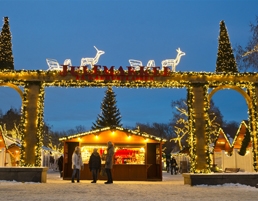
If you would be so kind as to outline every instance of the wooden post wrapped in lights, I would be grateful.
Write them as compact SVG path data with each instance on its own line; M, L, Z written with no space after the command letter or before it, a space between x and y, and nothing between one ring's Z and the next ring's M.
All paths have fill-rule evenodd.
M136 88L142 87L149 88L188 88L188 99L189 119L190 127L189 140L191 148L190 153L192 161L191 168L191 172L209 172L210 160L208 152L209 138L208 127L206 113L209 106L209 101L216 92L223 89L222 85L237 91L245 98L248 108L250 126L251 138L253 145L254 166L256 171L258 168L257 160L258 152L258 144L257 140L258 126L258 114L257 100L258 92L258 73L234 73L230 72L226 73L184 72L172 72L164 67L164 72L156 68L145 69L149 73L141 73L137 71L129 75L127 70L121 70L122 67L116 70L112 67L113 76L108 75L107 67L99 67L88 71L76 69L76 76L71 74L68 69L65 74L59 71L25 70L4 70L0 71L0 86L8 86L13 88L24 87L23 95L22 122L21 132L24 136L24 144L21 151L22 154L21 159L22 164L40 166L40 152L39 147L42 140L41 135L43 122L44 100L44 88L53 86L58 87L107 87L105 86ZM208 88L215 90L210 96L208 93ZM27 153L29 151L28 145L34 148L32 153ZM29 136L36 136L29 140ZM199 157L200 152L202 156Z
M22 154L21 159L22 164L39 166L40 157L39 150L43 122L44 100L44 87L49 87L53 86L60 87L107 87L105 86L136 88L140 87L153 88L188 88L188 100L190 131L189 136L189 140L191 148L190 154L192 161L191 168L191 172L209 172L210 162L207 146L209 142L208 126L206 116L206 112L209 107L209 101L216 92L224 88L221 86L238 91L245 98L249 111L248 110L249 117L251 137L253 144L254 166L256 171L258 168L257 160L258 152L257 136L258 130L257 102L258 90L258 73L216 73L194 72L172 72L168 70L161 71L156 68L145 69L149 72L141 75L139 71L135 71L133 75L128 75L128 71L124 70L111 68L114 75L112 77L108 74L107 67L99 67L96 69L84 71L77 69L77 75L75 76L68 70L65 75L61 71L23 70L16 71L12 70L6 70L0 71L0 86L8 86L13 88L24 87L23 95L22 122L21 132L24 136L24 144L21 151ZM26 153L29 151L27 147L28 144L33 147L33 153ZM212 88L214 90L209 96L207 88ZM203 101L197 101L195 100L199 95ZM205 157L206 166L202 163ZM30 140L29 136L36 136ZM197 111L202 112L197 115ZM197 156L200 152L202 156ZM105 74L102 69L106 70ZM29 116L34 118L28 118Z

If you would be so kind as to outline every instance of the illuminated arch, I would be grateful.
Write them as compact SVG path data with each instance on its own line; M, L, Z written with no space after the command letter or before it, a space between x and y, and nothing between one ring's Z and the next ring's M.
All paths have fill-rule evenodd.
M251 99L247 93L246 92L246 91L241 88L237 87L238 86L226 85L222 85L224 86L219 86L213 89L210 93L208 97L209 102L210 101L212 97L217 91L225 89L230 89L234 90L238 92L243 96L246 101L247 105L249 109L252 108L252 104Z
M17 91L21 98L22 101L23 99L23 91L17 86L10 83L0 83L0 87L3 86L7 86L15 90L16 91Z

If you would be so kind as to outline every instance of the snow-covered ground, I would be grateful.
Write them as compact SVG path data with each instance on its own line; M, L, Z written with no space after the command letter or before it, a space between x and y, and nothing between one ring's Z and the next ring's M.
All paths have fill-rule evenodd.
M212 200L215 201L236 201L240 200L251 201L258 200L258 188L237 184L228 184L216 186L207 186L203 185L197 186L184 185L183 179L182 175L172 175L169 173L163 172L163 181L157 182L148 182L116 181L112 184L105 185L103 180L98 181L96 184L91 184L89 180L83 180L79 183L71 183L71 181L59 179L59 173L49 170L47 178L47 183L23 183L12 181L14 182L0 180L0 200L20 200L33 201L40 200L38 201L53 200L58 201L69 200L78 201L83 200L112 201L116 200L123 201L131 200L138 201L160 201L173 200L178 201L182 200L187 201L187 200L208 201Z

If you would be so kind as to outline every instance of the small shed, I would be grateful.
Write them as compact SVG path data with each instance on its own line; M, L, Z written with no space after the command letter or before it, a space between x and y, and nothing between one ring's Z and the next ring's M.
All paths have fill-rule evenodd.
M162 180L162 144L167 140L149 134L119 127L107 127L105 128L99 129L64 137L59 139L64 143L64 158L63 179L67 180L71 179L72 171L72 155L76 146L80 146L84 165L84 169L81 173L81 180L91 180L92 176L89 170L89 158L94 148L97 148L102 158L106 151L108 141L112 141L115 149L114 159L114 163L112 171L114 180L137 181L145 181L149 180L160 181ZM99 179L107 179L100 176ZM104 166L104 159L101 164Z

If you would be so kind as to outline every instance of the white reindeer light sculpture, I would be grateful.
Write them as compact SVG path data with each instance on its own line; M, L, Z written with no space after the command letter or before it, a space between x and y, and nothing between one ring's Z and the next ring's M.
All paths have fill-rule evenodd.
M165 67L171 66L172 68L172 72L175 72L176 68L177 65L179 64L181 57L185 55L186 54L179 49L181 48L179 48L176 50L178 53L175 59L169 59L163 60L161 63L162 67L162 71L164 66Z
M80 65L81 67L87 65L91 65L91 68L93 68L93 67L98 61L101 55L105 53L104 51L100 50L98 50L94 45L94 47L97 51L96 56L93 58L82 58L81 61L81 65Z

